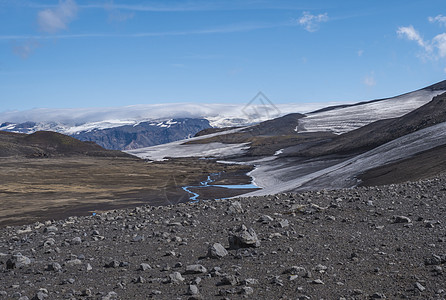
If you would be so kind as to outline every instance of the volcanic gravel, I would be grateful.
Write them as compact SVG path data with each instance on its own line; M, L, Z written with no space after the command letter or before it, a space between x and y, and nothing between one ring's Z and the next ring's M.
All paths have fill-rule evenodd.
M320 191L183 204L161 207L148 206L108 212L86 217L72 217L68 219L0 229L0 299L240 299L445 299L446 295L446 176L441 176L435 179L412 183L331 191Z

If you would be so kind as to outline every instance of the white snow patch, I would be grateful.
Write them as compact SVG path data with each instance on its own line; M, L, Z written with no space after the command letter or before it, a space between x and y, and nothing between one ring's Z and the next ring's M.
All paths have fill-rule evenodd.
M243 128L238 128L236 129L230 130L193 138L186 140L182 140L160 145L125 151L126 152L141 158L146 159L161 161L168 157L199 157L204 158L208 157L223 158L235 155L240 155L249 149L249 143L231 144L226 144L217 142L202 144L185 144L186 142L204 139L215 136L236 132L245 129Z
M277 156L283 153L283 149L281 149L277 151L274 153L274 156Z
M16 126L16 124L10 124L2 127L0 127L0 130L11 130L15 128Z

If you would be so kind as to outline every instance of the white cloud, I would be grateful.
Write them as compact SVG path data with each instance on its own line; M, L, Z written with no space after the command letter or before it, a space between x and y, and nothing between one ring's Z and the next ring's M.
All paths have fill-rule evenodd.
M428 44L414 28L411 24L410 26L406 27L399 27L397 31L397 33L400 37L404 38L404 37L410 40L415 41L417 42L419 46L423 47L426 51L430 52L432 49L431 45Z
M415 30L413 26L409 26L407 27L400 27L397 31L398 35L409 40L415 41L421 47L422 47L425 52L423 56L431 59L446 58L446 33L442 33L437 35L431 40L424 40L419 33ZM446 18L445 16L441 18ZM442 17L438 16L436 17Z
M12 50L14 54L24 59L28 58L36 48L40 47L40 43L34 40L27 40L29 41L19 42L12 42Z
M60 0L58 5L56 7L52 8L45 9L38 12L37 20L40 30L50 33L55 33L60 31L66 29L68 24L73 21L77 14L78 8L76 2L73 0Z
M128 122L146 120L154 120L174 118L188 118L216 117L221 116L231 118L244 118L243 109L247 104L226 104L194 103L165 103L163 104L156 104L134 105L122 107L84 108L63 109L39 108L22 111L14 111L0 112L0 124L4 122L24 122L28 121L39 122L60 122L68 125L72 125L94 122L102 122L106 120L119 120ZM305 113L326 107L341 104L340 102L318 102L314 103L303 103L275 104L280 112L285 114L298 112Z
M374 77L374 73L373 72L365 77L363 82L366 86L371 87L375 86L376 85L376 81Z
M438 56L444 58L442 57L446 57L446 33L442 33L434 37L433 41L433 45L437 48L438 52Z
M304 12L302 17L298 20L298 23L303 26L306 30L310 32L314 32L318 30L319 28L319 24L322 23L326 22L330 19L329 18L327 13L316 15L312 15L312 14L308 12Z
M440 22L440 25L446 26L446 16L438 15L435 17L430 17L428 18L429 22L434 23L438 22L439 24Z
M358 56L361 57L363 55L364 51L365 50L358 50L357 53Z

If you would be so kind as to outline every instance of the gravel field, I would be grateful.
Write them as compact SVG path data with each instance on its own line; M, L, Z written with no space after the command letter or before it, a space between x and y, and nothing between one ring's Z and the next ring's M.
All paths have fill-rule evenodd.
M0 299L240 299L446 299L445 265L446 261L446 176L440 176L430 180L377 187L367 187L330 191L320 191L182 204L174 206L154 207L148 206L105 212L93 216L73 217L63 220L0 228Z

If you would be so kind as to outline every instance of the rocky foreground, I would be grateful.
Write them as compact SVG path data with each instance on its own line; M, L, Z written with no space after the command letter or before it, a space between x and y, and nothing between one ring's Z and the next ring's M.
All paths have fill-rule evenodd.
M212 201L164 207L140 207L133 209L117 210L86 217L73 217L63 220L0 229L0 299L236 299L240 298L281 299L446 299L446 176L431 180L379 187L368 187L346 190L311 192L232 200Z

